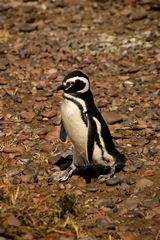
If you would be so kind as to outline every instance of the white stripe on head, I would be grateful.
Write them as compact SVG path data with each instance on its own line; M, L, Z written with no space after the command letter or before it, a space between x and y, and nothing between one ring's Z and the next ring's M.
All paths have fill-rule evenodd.
M90 86L89 82L87 78L83 77L75 76L77 77L73 77L66 80L65 84L68 82L72 82L70 83L75 82L77 81L75 80L79 80L83 82L84 84L85 82L85 87L82 89L76 92L80 93L84 93L88 91Z

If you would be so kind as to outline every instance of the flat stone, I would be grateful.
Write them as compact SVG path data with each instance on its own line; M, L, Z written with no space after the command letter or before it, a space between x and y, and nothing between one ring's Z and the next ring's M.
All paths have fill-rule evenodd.
M139 202L138 198L134 197L130 198L129 198L124 201L123 202L119 204L120 211L120 215L123 215L129 212L130 211L131 211L137 208L139 203Z
M49 111L42 113L42 116L47 118L51 118L56 116L57 114L57 112L53 110Z
M121 115L114 112L106 112L102 113L104 119L108 124L112 124L122 122L123 121L123 117Z
M58 136L59 138L59 127L57 127L55 126L52 130L48 132L45 138L45 139L49 141L54 141Z
M16 153L23 154L25 150L24 147L20 146L6 146L3 148L3 152L8 153Z
M123 169L124 172L132 172L133 173L137 171L137 168L136 167L132 165L127 165L129 166L125 166Z
M104 230L104 228L110 230L114 230L116 228L117 224L113 223L110 222L105 219L100 219L102 218L96 220L96 226L101 229L103 228Z
M121 179L120 179L116 177L109 179L106 181L106 185L109 186L113 186L118 184L121 183Z
M35 175L31 174L27 174L29 175L22 175L21 177L21 181L25 183L31 183L35 182Z
M148 16L147 15L146 11L142 10L138 10L134 12L133 12L130 17L131 20L136 21L144 19Z
M85 191L90 192L97 192L99 190L96 188L92 187L88 187L84 189Z
M7 222L9 225L16 226L20 226L21 224L22 223L18 220L19 219L14 216L15 215L11 215L7 218Z
M100 207L110 208L114 208L115 206L115 204L113 200L111 199L100 199L99 202L98 200L96 204Z
M35 113L31 111L22 111L20 114L21 118L25 119L26 122L31 122L34 117L35 117Z
M132 185L136 183L136 179L134 178L128 178L127 177L126 182L128 185Z
M134 192L136 193L137 192L141 190L144 190L145 188L153 186L153 181L150 180L146 178L141 178L143 179L137 180L137 181Z
M160 204L160 202L158 198L154 198L156 199L148 199L144 200L143 205L148 208L148 207L153 208L154 207L158 207Z
M27 33L28 32L32 32L38 29L37 28L37 27L33 25L27 23L23 24L20 28L21 33L22 32L26 32Z

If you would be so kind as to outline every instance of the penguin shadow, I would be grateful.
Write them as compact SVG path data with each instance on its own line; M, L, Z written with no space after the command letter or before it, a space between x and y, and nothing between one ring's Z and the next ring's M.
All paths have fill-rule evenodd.
M109 166L105 166L98 164L94 165L84 166L75 166L77 167L75 171L74 171L72 175L78 175L84 178L87 183L90 183L92 179L96 179L97 178L101 175L105 175L109 173L111 169L111 167ZM71 165L73 160L72 155L68 155L68 156L64 158L65 157L60 157L60 158L56 163L55 165L59 167L61 171L62 170L65 170ZM121 163L117 165L115 169L115 173L119 172L119 171L123 170L124 165L125 167L125 161L123 164L121 161Z

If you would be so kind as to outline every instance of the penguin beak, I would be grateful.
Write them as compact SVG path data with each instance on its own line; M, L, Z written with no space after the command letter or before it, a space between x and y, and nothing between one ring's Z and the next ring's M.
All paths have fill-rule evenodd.
M65 85L63 83L55 89L52 90L53 93L55 93L61 90L64 90L65 89Z

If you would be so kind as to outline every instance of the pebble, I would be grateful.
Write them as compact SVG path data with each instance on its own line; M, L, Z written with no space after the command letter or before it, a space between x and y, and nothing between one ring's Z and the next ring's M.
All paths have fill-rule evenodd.
M55 126L51 131L49 131L45 137L46 140L51 141L55 141L55 137L56 139L59 135L59 127Z
M100 199L99 202L98 200L96 204L100 207L110 208L114 208L115 206L114 200L110 199Z
M137 192L145 189L145 188L153 186L153 181L150 180L146 178L144 178L137 180L137 181L134 192L136 193Z
M138 206L139 202L138 198L134 197L130 197L132 198L127 198L126 200L119 204L120 214L121 215L123 215L127 213L132 210L135 210Z
M158 198L154 198L156 199L148 199L144 200L143 205L143 206L147 208L150 207L151 208L160 206L160 202Z
M115 178L111 178L109 179L105 182L107 186L113 186L118 184L121 183L121 179L117 178L119 177L113 177Z
M51 92L47 92L49 93L44 93L43 96L46 97L52 97L53 95L53 93Z
M34 168L29 167L25 169L24 168L23 173L25 175L35 175L35 171L36 172Z
M134 178L128 178L127 177L126 182L128 185L132 185L136 183L136 179Z
M22 175L21 177L21 181L25 183L32 183L36 181L36 176L32 174L27 174L29 175Z
M21 182L21 176L17 175L13 177L13 179L12 183L15 184L20 184Z
M117 226L117 224L113 223L110 222L105 219L103 219L99 218L101 219L96 219L96 227L101 229L105 229L103 228L110 230L114 230Z
M137 168L133 165L127 165L129 166L125 166L123 169L124 172L132 172L133 173L137 171Z
M83 195L83 192L81 190L77 189L78 190L74 190L74 194L75 196L79 196Z
M155 170L148 169L150 170L146 170L143 174L144 177L158 175L156 174L160 174L160 169L153 169Z
M59 183L58 186L59 190L65 190L66 188L64 184L63 183Z
M102 113L104 119L108 124L112 124L119 123L123 121L123 117L121 115L114 112L106 112Z
M3 152L6 153L16 153L23 154L25 150L24 147L20 146L6 146L3 148Z
M133 12L130 17L130 19L134 21L141 20L147 17L147 15L146 11L142 10L138 10L138 11Z
M67 189L70 189L74 186L72 184L68 183L65 185L66 190Z
M42 113L42 116L47 118L51 118L56 116L57 115L57 111L53 110L49 111Z
M20 117L24 119L26 123L32 122L33 118L35 117L35 113L30 111L23 111L20 113Z
M26 23L24 24L20 27L20 31L23 32L27 33L28 32L32 32L38 29L37 28L37 27L33 25Z
M99 190L96 188L92 187L88 187L84 189L84 191L91 192L97 192Z
M10 225L15 226L17 227L21 225L21 223L18 219L18 217L17 219L14 215L10 215L7 219L7 223Z
M127 88L130 88L134 86L134 83L131 81L127 80L123 82L123 86Z

